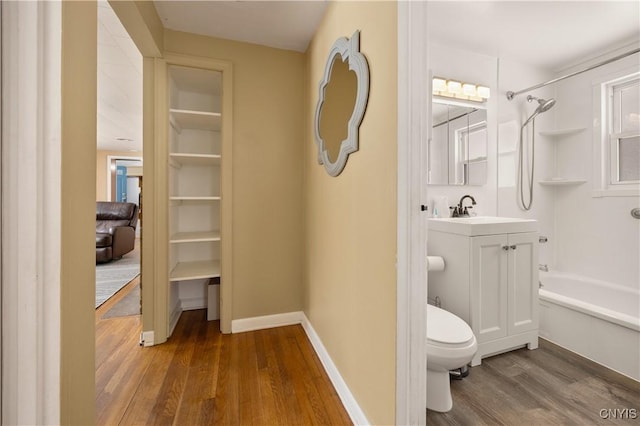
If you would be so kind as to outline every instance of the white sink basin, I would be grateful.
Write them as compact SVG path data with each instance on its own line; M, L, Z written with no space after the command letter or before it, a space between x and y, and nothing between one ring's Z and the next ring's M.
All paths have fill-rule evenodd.
M475 217L447 218L433 218L429 219L428 227L430 231L438 231L469 236L490 235L494 234L507 233L538 232L538 224L536 220L516 218L481 216Z

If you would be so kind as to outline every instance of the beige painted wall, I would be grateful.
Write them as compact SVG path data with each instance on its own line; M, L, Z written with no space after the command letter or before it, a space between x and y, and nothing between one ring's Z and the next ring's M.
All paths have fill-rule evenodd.
M304 165L305 185L305 227L304 310L357 401L372 424L395 424L396 261L397 103L397 8L394 2L331 2L307 53L308 71ZM350 157L343 172L337 177L330 177L318 163L312 124L319 85L327 55L336 38L343 36L350 37L357 28L361 31L361 51L368 59L370 70L370 89L368 106L360 129L360 149Z
M163 47L164 27L155 9L153 2L149 1L133 1L109 0L110 5L116 14L143 56L152 57L158 57L162 55Z
M130 152L98 150L96 156L96 201L104 201L108 200L107 185L107 156L115 156L123 158L136 157L142 158L142 152Z
M95 186L97 66L97 9L95 2L62 2L62 59L61 186L61 310L60 424L69 425L93 424L95 420L95 253Z
M167 30L164 36L165 51L207 57L232 62L233 69L233 319L252 317L302 310L302 299L303 230L302 225L302 170L304 122L305 55L295 52Z

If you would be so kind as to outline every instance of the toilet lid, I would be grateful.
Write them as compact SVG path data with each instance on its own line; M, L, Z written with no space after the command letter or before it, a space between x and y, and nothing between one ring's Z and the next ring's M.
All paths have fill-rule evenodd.
M447 311L432 305L427 305L427 339L433 341L448 344L457 344L464 343L472 339L473 333L467 323L455 315Z

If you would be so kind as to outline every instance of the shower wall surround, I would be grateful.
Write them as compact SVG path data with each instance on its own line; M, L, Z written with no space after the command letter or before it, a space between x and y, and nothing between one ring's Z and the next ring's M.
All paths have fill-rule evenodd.
M594 163L594 150L599 148L599 129L593 126L599 122L600 102L594 96L594 84L619 76L623 70L638 70L639 59L636 55L516 97L510 102L503 94L509 90L517 90L549 80L582 68L590 64L581 64L572 69L566 69L554 74L506 59L499 60L498 128L498 159L497 216L532 218L540 222L540 234L548 237L549 242L540 246L540 263L549 265L552 270L606 281L636 289L640 289L640 271L637 260L640 256L640 221L632 218L628 211L640 205L640 196L614 197L595 197L598 172ZM536 141L535 152L534 200L531 211L525 212L518 207L517 173L519 128L521 124L537 105L525 101L528 94L546 99L555 98L557 102L552 110L535 118ZM553 178L580 179L587 182L573 186L544 186L537 182ZM544 135L545 131L585 128L577 133L555 136ZM529 142L532 129L528 128L528 136L524 139Z
M554 269L614 283L638 290L640 286L640 269L637 262L640 257L640 221L630 216L630 210L640 206L640 191L633 196L599 197L595 190L598 184L597 153L600 144L599 125L600 102L594 88L599 90L599 83L633 72L640 72L640 53L557 83L554 88L557 103L554 110L556 128L586 128L582 132L557 138L554 144L556 159L555 176L583 179L587 182L579 186L550 188L545 190L555 192L556 259L551 264ZM585 63L573 69L564 70L562 74L585 68Z

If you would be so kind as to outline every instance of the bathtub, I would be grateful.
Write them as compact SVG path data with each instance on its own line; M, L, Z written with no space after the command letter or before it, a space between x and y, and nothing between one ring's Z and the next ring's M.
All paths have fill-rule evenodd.
M539 291L540 314L539 333L541 337L634 379L640 382L640 292L618 285L575 275L555 273L541 273L540 278L542 286Z

